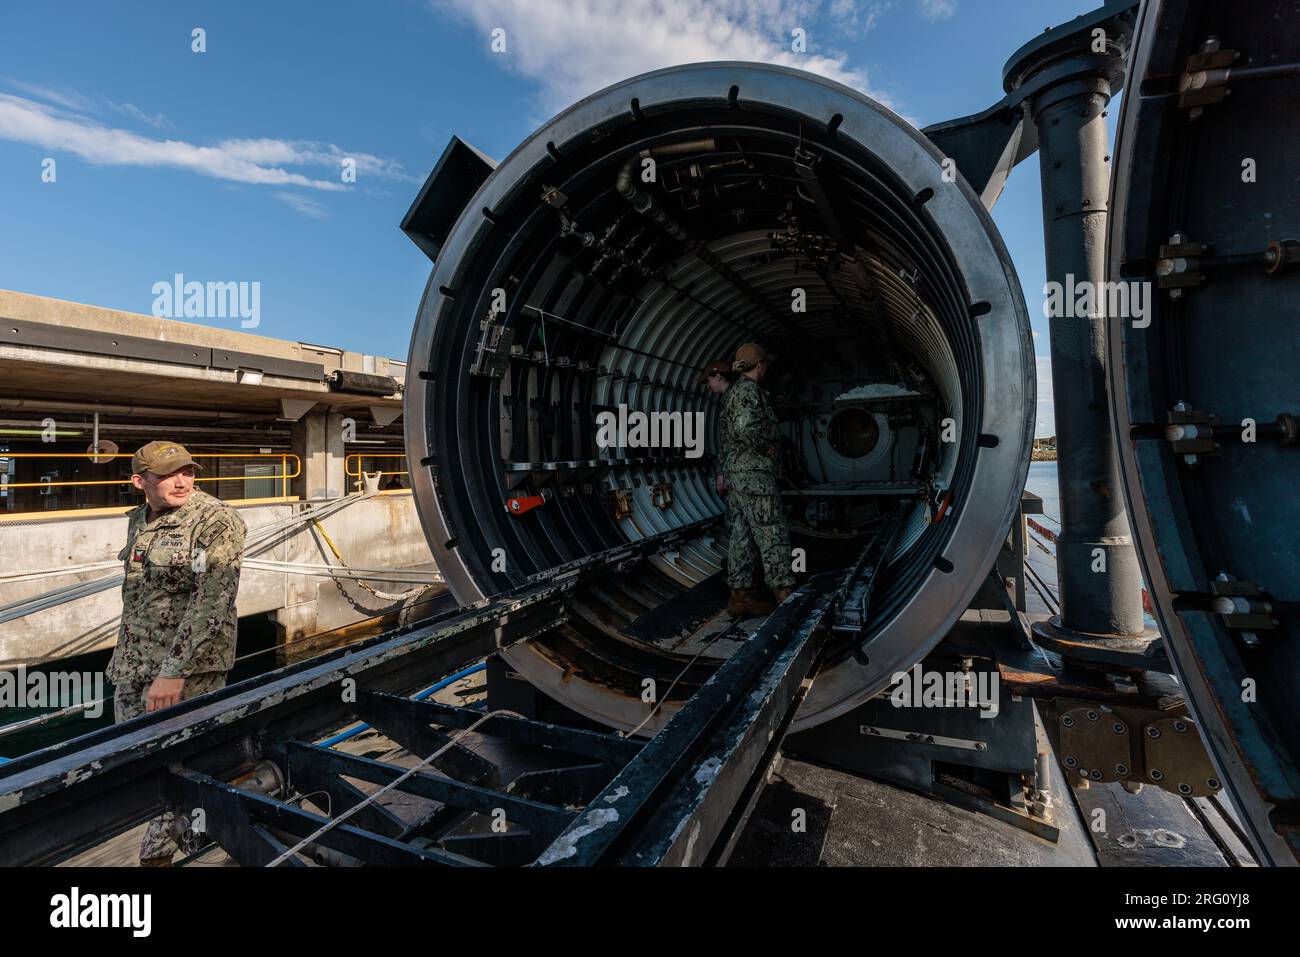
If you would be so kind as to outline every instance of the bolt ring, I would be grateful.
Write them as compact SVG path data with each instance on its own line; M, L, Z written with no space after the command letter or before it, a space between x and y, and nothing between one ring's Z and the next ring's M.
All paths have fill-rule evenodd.
M1069 768L1075 768L1078 762L1073 756L1066 756L1064 760L1065 765Z
M1207 787L1213 790L1220 790L1221 784L1217 778L1212 777L1206 780Z
M1146 731L1148 738L1157 739L1162 735L1160 729L1153 726L1154 727L1148 727Z
M1061 718L1061 722L1063 726L1068 728L1074 726L1074 722L1073 718L1067 715Z
M1115 722L1112 726L1113 732L1117 734L1122 734L1126 733L1126 727L1123 723Z
M1191 794L1193 790L1191 786L1184 783L1180 783L1177 787L1180 794L1187 795Z
M1118 775L1125 776L1129 773L1129 768L1124 764L1120 763L1115 766L1115 770Z
M1158 782L1163 780L1165 776L1163 772L1158 769L1151 769L1149 773L1151 780Z
M1091 721L1095 721L1099 720L1099 713L1094 710L1090 710L1086 712L1086 717Z

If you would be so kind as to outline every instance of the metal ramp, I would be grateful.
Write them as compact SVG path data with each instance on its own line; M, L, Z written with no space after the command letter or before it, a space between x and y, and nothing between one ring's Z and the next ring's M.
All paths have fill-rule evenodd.
M133 828L168 807L176 810L176 835L188 852L213 843L245 866L433 865L437 866L712 863L724 861L797 710L828 630L822 621L836 583L826 575L810 581L759 626L649 743L615 734L407 697L470 663L563 625L577 585L676 542L682 531L596 555L571 569L439 619L287 668L13 761L0 770L0 864L58 863ZM368 723L392 747L380 755L348 753L325 746L326 736L357 721Z

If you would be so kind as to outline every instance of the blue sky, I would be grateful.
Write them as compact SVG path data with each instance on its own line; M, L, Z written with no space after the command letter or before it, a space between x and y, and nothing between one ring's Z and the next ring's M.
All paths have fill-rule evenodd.
M155 284L182 272L188 279L261 282L261 334L404 358L429 262L398 230L398 221L452 133L501 159L542 120L576 99L623 77L674 63L713 59L752 59L800 65L859 87L919 125L976 112L998 99L1002 64L1019 45L1041 31L1099 5L1092 0L375 0L371 2L84 2L49 5L7 3L0 18L0 287L148 314ZM1049 351L1041 306L1044 271L1037 165L1033 158L1016 170L994 211L1023 283L1041 357ZM1040 373L1040 435L1052 432L1049 381ZM790 53L790 30L797 26L807 32L807 53ZM356 183L339 181L343 156L357 160ZM489 50L491 29L506 30L507 52ZM206 53L192 51L194 28L205 31ZM55 159L55 181L42 181L44 159ZM206 320L238 328L238 320Z

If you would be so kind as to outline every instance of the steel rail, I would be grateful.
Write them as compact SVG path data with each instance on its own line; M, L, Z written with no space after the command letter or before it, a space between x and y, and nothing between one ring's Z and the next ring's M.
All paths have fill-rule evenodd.
M679 710L664 728L586 806L535 861L538 866L680 866L725 864L750 814L792 721L810 688L823 647L834 630L831 620L849 592L861 588L863 614L869 607L871 587L880 570L873 539L848 575L830 572L814 577L782 604Z

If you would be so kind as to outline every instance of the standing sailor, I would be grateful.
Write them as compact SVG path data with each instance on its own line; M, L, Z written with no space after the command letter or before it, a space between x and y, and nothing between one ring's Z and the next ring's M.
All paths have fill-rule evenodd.
M223 687L235 656L237 617L235 606L246 528L235 510L194 487L196 464L186 449L175 442L154 441L141 448L132 458L132 485L144 493L145 503L128 513L127 545L117 556L124 562L123 605L118 640L106 673L115 686L115 720L121 722ZM150 822L140 848L141 866L168 865L177 848L170 835L172 814L168 812Z
M773 607L754 588L754 561L761 563L764 580L780 604L792 593L795 583L790 564L789 532L776 481L777 420L769 398L760 383L774 357L756 343L747 343L738 349L731 369L741 375L724 395L720 421L723 469L728 486L728 520L730 535L728 554L729 612L741 616L769 614Z
M723 361L715 361L708 364L700 375L699 382L707 385L710 392L716 395L725 396L733 381L730 363ZM727 491L725 456L728 445L725 429L726 423L721 410L725 408L725 398L719 404L720 408L719 415L718 470L715 476L715 487L718 495L725 495Z

